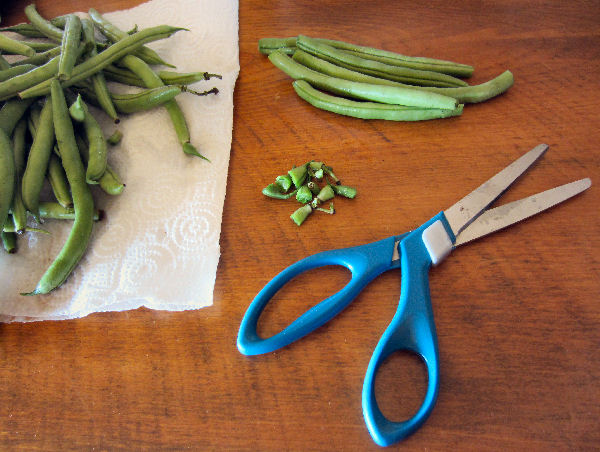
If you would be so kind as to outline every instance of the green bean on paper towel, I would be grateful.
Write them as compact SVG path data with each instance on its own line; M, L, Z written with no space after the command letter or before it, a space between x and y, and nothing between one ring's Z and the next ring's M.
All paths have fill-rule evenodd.
M262 190L263 195L276 199L288 199L294 197L302 206L296 209L290 216L292 221L299 226L304 222L313 211L318 211L330 214L336 213L332 201L327 209L320 207L322 203L332 200L337 195L352 199L356 196L356 189L342 184L331 168L320 161L312 160L302 165L294 167L285 174L276 177L275 182L268 185Z

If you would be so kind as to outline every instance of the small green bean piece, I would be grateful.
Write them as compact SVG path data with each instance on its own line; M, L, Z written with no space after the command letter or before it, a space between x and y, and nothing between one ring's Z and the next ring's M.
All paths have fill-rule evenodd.
M62 87L67 87L77 83L95 74L111 63L130 53L144 44L150 42L167 38L178 31L184 30L183 28L173 27L164 25L149 28L142 30L135 34L125 37L103 51L79 64L74 67L70 79L66 80L61 83ZM50 91L50 86L52 78L50 78L26 90L19 92L19 96L23 99L45 95Z
M268 57L273 64L293 78L304 80L314 86L342 96L348 96L364 100L389 104L453 110L457 107L457 101L453 98L437 94L401 87L376 85L368 83L355 82L328 76L312 70L298 63L283 53L277 51L272 53Z
M18 41L8 37L7 35L0 34L0 51L6 54L12 54L21 55L25 56L30 57L34 56L36 52L33 48L26 44L21 41Z
M327 201L331 199L335 196L335 194L334 190L331 185L328 184L323 187L320 191L316 198L315 197L316 201L313 207L315 207L319 204L323 202Z
M295 187L299 189L302 185L306 179L308 175L307 164L295 167L288 171L288 173Z
M63 283L70 274L85 252L93 228L94 205L92 196L89 188L85 181L85 172L76 143L74 133L65 98L58 79L51 82L51 96L53 107L53 114L56 136L60 151L62 164L64 168L72 190L75 214L73 226L61 251L42 277L31 294L44 294L50 292Z
M0 128L0 224L4 225L8 218L9 210L12 204L15 185L15 166L14 157L11 140L5 131Z
M42 34L48 38L55 41L60 42L62 41L63 31L59 28L55 26L49 21L42 17L37 10L34 4L29 4L31 5L26 6L24 11L26 16L30 21L33 26Z
M356 195L357 194L357 190L355 188L343 185L331 185L332 188L335 193L335 194L343 196L347 198L353 199Z
M3 230L0 234L3 246L3 247L7 253L12 254L16 253L17 249L16 250L16 245L17 237L15 232L8 232Z
M278 184L269 184L267 187L263 188L262 192L265 196L277 199L288 199L296 194L297 190L289 193L285 193Z
M26 65L22 65L11 67L6 69L0 70L0 82L2 82L12 78L16 76L21 75L32 70L37 67L33 65L27 64Z
M334 206L333 202L331 202L328 210L320 207L316 207L315 210L323 212L331 215L335 213Z
M55 153L50 155L48 165L47 177L57 201L64 207L73 207L73 201L69 186L68 179L58 156Z
M123 135L121 131L120 130L116 130L111 136L107 138L107 143L114 146L120 143L123 137Z
M17 233L21 233L25 230L27 221L27 211L22 199L21 182L25 165L26 149L26 144L27 120L21 117L14 130L12 140L12 144L14 157L15 171L15 186L12 205L12 214L15 227Z
M68 80L71 76L76 60L79 55L78 48L81 41L82 24L78 16L70 13L67 17L64 32L62 36L61 47L61 53L59 59L59 66L57 75L59 80Z
M308 203L313 199L313 195L310 189L307 185L302 185L298 190L296 194L296 200L301 203L304 204Z
M99 13L91 7L88 12L92 20L107 38L111 41L116 42L130 36L128 33L121 30L108 21ZM153 50L145 46L135 50L134 53L141 58L148 64L164 65L170 67L176 67L166 62Z
M34 119L35 132L32 145L31 145L21 184L23 202L27 208L38 221L39 219L38 209L40 194L42 189L44 177L47 171L50 157L54 143L54 130L51 99L47 96L39 117L37 126Z
M290 188L292 184L291 176L287 175L281 175L276 177L275 183L280 187L283 192L287 192Z
M293 85L294 89L299 96L312 105L320 109L347 116L364 119L378 119L398 121L416 121L445 118L462 115L463 107L462 103L454 109L438 109L432 108L410 107L398 105L391 105L372 102L359 102L326 94L313 88L310 84L303 80L294 80Z
M452 76L431 71L418 70L405 67L395 66L364 58L341 51L331 46L305 36L301 35L297 37L297 47L318 57L336 64L353 70L371 75L415 85L448 87L465 86L469 86L466 82Z
M296 225L300 226L312 212L313 210L310 204L306 204L294 211L290 217L294 222Z
M85 117L85 112L82 99L80 94L78 94L76 99L69 108L69 113L72 119L78 122L83 122Z

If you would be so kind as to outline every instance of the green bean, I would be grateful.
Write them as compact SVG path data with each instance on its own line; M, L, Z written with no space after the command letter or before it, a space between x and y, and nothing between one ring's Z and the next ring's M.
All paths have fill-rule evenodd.
M16 76L21 75L37 67L33 65L27 64L26 65L22 65L11 67L7 69L0 70L0 82L2 82L12 78Z
M163 25L142 30L134 35L128 36L117 42L102 52L94 56L75 66L70 79L62 82L61 85L67 87L87 78L98 72L108 65L133 51L146 43L169 37L176 32L185 29ZM46 94L50 91L51 77L49 79L19 93L20 98L27 98L41 96Z
M51 291L63 283L70 274L85 252L93 228L94 204L90 190L85 180L85 172L76 143L72 124L69 116L65 98L58 79L51 82L51 96L56 137L60 151L62 164L65 170L72 191L75 214L73 226L61 251L42 277L31 294L43 294Z
M5 71L3 70L9 69L12 67L10 63L3 57L1 53L0 54L0 70Z
M51 24L51 22L42 17L37 10L34 4L31 4L25 7L25 14L30 21L33 26L42 34L46 37L50 39L58 42L62 42L63 31L59 28Z
M4 103L4 104L0 110L0 128L9 136L12 134L13 130L17 123L27 110L32 103L34 99L20 100L22 99L11 99Z
M263 38L258 41L258 48L261 53L268 55L273 52L277 50L289 55L293 54L296 49L296 37L292 37L288 38Z
M4 130L0 129L0 224L4 225L7 220L13 197L15 186L15 164L11 141L8 135Z
M55 153L50 155L48 165L47 176L55 197L58 202L64 207L73 207L73 201L66 174L58 156Z
M90 184L97 184L99 180L106 170L107 160L107 144L102 129L83 101L81 101L82 108L84 112L83 124L88 144L88 157L86 173L86 181Z
M119 144L122 139L123 135L121 131L120 130L116 130L111 136L107 138L107 143L114 146L118 144Z
M19 60L14 62L11 66L17 66L21 65L30 64L36 66L40 66L44 65L54 58L60 55L60 46L55 47L55 48L39 53L32 57Z
M39 209L40 217L44 219L75 220L75 209L71 207L69 208L64 207L58 203L54 202L40 202ZM93 221L98 221L102 219L103 215L103 211L95 209L93 217Z
M455 62L423 57L413 57L370 47L361 46L341 41L318 38L316 38L317 41L358 56L363 58L375 60L386 64L409 67L414 69L438 72L460 77L470 77L474 70L472 66Z
M339 97L329 95L312 88L310 84L303 80L295 80L293 84L294 89L299 96L312 105L318 108L335 113L362 119L380 119L398 121L416 121L433 119L437 119L461 115L463 108L462 103L453 109L439 109L433 108L411 107L396 105L383 104L375 102L359 102Z
M125 186L120 179L117 173L107 164L106 170L98 182L101 189L106 193L110 195L118 195L122 193L125 187ZM76 140L79 151L84 163L87 164L89 157L89 151L87 143L78 134Z
M184 115L176 101L173 99L166 102L164 106L168 113L173 124L176 134L184 152L187 154L197 156L208 161L208 159L199 153L191 143L191 139L188 127ZM128 55L121 60L121 63L141 79L148 88L153 88L157 89L165 85L155 72L141 59L133 55Z
M297 47L307 52L338 65L360 72L409 84L428 86L454 87L459 86L468 86L466 82L451 76L431 71L425 71L390 65L376 61L363 58L340 51L331 46L322 43L302 35L299 35L297 39Z
M158 71L157 74L164 84L169 85L187 85L201 81L208 80L212 78L217 78L221 79L222 75L203 72L180 73L171 71ZM114 81L134 86L147 87L141 79L129 70L112 65L108 65L103 71L106 76L107 77Z
M27 45L33 49L37 52L45 52L50 50L54 50L60 47L56 44L58 43L50 42L27 41L23 41L23 43Z
M143 90L136 93L128 93L122 94L114 93L110 93L112 101L118 112L128 114L152 109L165 104L173 99L182 92L181 87L175 86L161 86L161 87ZM82 88L81 93L87 101L98 106L99 104L98 100L93 91L87 88Z
M108 21L99 13L95 9L91 8L88 12L92 20L109 40L115 42L119 41L129 36L128 33L121 30ZM145 46L135 50L135 54L144 60L146 63L151 64L164 65L170 67L176 67L166 62L153 50Z
M16 25L5 27L0 29L0 31L8 31L20 34L20 35L31 38L42 38L47 37L42 33L30 23L22 23Z
M62 36L61 47L61 52L59 60L59 66L57 75L59 80L67 80L70 78L77 59L79 55L78 49L81 39L81 31L82 27L80 18L73 14L69 14L67 17L64 31Z
M100 106L105 112L115 123L119 122L118 114L112 101L110 95L103 72L101 71L91 77L96 97ZM91 57L97 55L96 43L94 35L94 30L93 23L87 19L81 20L84 38L84 41L90 45L89 56Z
M444 109L455 110L457 106L457 101L450 97L412 89L392 86L386 86L350 81L328 76L307 68L284 54L277 51L272 53L268 57L273 64L293 78L305 80L312 85L339 95L354 97L359 99L397 105L413 106L431 109Z
M482 84L464 87L450 88L428 87L409 85L364 74L341 67L321 59L301 50L297 50L293 55L293 59L299 63L309 68L327 75L353 81L393 86L398 86L423 91L433 92L455 98L460 103L471 103L482 102L498 95L506 91L512 86L514 79L510 71L506 71L499 76L489 81Z
M38 210L40 194L42 189L44 176L48 170L49 161L54 143L54 129L52 111L52 103L48 95L41 111L36 129L30 150L21 184L23 201L28 211L39 221L39 215Z
M56 56L52 59L43 65L25 73L14 77L0 83L0 99L5 100L17 95L19 91L26 89L43 81L56 74L58 70L59 56Z
M26 44L21 41L14 40L5 35L0 34L0 51L10 54L22 55L30 57L36 54L35 50Z
M16 253L16 232L9 232L2 230L0 234L4 249L7 253L12 254Z
M15 186L12 205L12 214L16 232L20 233L25 230L27 219L27 211L22 199L21 184L25 163L26 143L25 143L27 127L27 119L21 118L14 129L12 142L15 170Z

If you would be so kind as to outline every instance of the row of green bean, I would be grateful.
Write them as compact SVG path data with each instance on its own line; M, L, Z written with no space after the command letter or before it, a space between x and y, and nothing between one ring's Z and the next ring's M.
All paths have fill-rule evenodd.
M459 77L471 77L474 67L460 63L423 57L411 57L379 49L338 41L300 35L292 38L264 38L259 41L259 51L267 56L273 64L294 79L293 88L301 98L317 108L344 115L365 119L379 119L401 121L414 121L443 118L462 115L464 103L484 102L507 91L514 82L513 74L508 70L488 82L471 86Z
M184 92L200 95L216 94L218 90L214 88L201 92L189 89L187 85L220 76L206 72L183 73L159 70L153 66L172 66L144 44L172 36L183 28L164 25L139 30L121 31L92 8L84 19L73 13L48 20L31 4L24 9L29 23L1 29L19 34L20 39L0 32L0 169L0 237L6 252L15 253L19 234L47 232L38 226L48 219L72 220L72 227L62 248L29 295L50 293L67 279L87 249L94 223L102 217L95 205L92 189L96 186L109 195L119 195L125 187L119 176L109 164L109 146L118 143L122 136L119 130L108 138L95 115L104 113L118 125L121 114L129 114L163 106L168 112L177 137L184 153L205 158L192 144L186 120L175 98ZM135 86L135 92L122 94L122 89L110 87L109 82ZM43 42L29 38L45 38Z

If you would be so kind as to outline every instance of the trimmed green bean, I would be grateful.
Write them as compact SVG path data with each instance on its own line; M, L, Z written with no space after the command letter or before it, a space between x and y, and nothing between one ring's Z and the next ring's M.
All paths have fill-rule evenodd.
M43 66L55 57L59 57L61 48L58 46L54 48L43 52L38 53L34 56L13 62L12 66L17 66L21 65L30 64L36 66Z
M59 58L58 77L59 80L68 80L71 76L74 67L79 54L78 48L81 41L82 24L78 16L73 14L69 14L66 19L65 28L62 36L61 47L61 53Z
M42 189L44 177L48 170L48 166L54 143L54 130L51 99L47 97L40 114L33 140L29 153L21 184L23 202L28 211L32 213L36 219L39 219L38 209L40 194Z
M12 214L15 227L17 233L21 233L25 230L27 221L27 211L22 199L21 182L25 165L26 145L27 120L21 117L14 130L12 140L12 144L15 168L15 186L12 205Z
M108 65L133 51L146 43L167 38L178 31L185 30L181 28L163 25L142 30L135 34L126 37L109 47L104 51L96 55L75 66L70 79L60 83L64 87L68 87L89 77L98 72ZM49 91L52 78L51 78L19 93L19 95L22 99L46 95Z
M21 55L29 57L34 56L36 52L34 49L21 41L15 40L5 35L0 34L0 50L4 53L17 55Z
M336 94L365 100L397 105L413 106L431 109L441 109L456 110L458 103L454 98L434 93L425 92L408 88L378 85L350 81L328 76L312 70L298 63L283 53L276 51L267 56L274 65L293 78L304 80L316 87Z
M464 109L462 103L454 109L439 109L383 104L374 102L354 101L347 99L326 94L315 89L307 82L303 80L295 80L293 84L294 89L299 96L312 105L320 109L347 116L364 119L378 119L398 121L416 121L433 119L437 119L460 115Z
M26 41L25 41L22 42L27 45L33 49L37 52L44 52L55 49L58 47L57 43L51 42Z
M176 134L184 152L187 154L196 156L206 160L209 160L198 152L195 147L191 144L191 139L187 123L182 111L176 101L173 99L166 102L163 106L167 111L173 124ZM158 75L141 59L133 55L127 55L120 62L141 79L148 88L153 88L157 89L164 86L164 84Z
M268 55L273 52L278 50L284 53L289 55L293 54L296 49L296 37L291 37L287 38L265 38L259 39L258 44L258 51L264 54Z
M449 87L468 86L468 84L462 80L448 75L435 72L412 69L404 67L390 65L376 61L363 58L338 50L333 47L302 35L299 35L296 42L298 48L326 60L343 67L378 77L385 78L413 85Z
M15 186L15 166L14 157L11 140L6 132L0 128L0 224L3 225L6 223L13 198Z
M105 112L115 123L119 123L119 118L109 92L103 72L101 71L91 76L94 91L99 104ZM94 27L92 22L87 19L81 20L84 40L89 46L89 56L91 57L97 55L96 43L94 35Z
M48 164L47 177L50 184L56 200L64 207L73 207L73 201L66 174L61 164L59 157L55 153L50 155Z
M57 73L60 56L56 56L39 68L37 67L21 75L19 75L0 83L0 100L4 100L9 99L17 95L19 91L26 89L48 79Z
M30 23L22 23L16 25L0 28L0 31L10 31L21 35L26 37L33 38L42 38L47 37L43 34L35 27Z
M0 82L2 82L12 78L16 76L21 75L32 70L36 68L36 66L28 64L24 64L26 65L22 65L11 67L6 69L0 70Z
M49 21L40 15L36 8L34 4L30 4L24 9L25 14L30 21L33 26L42 34L46 37L50 39L58 42L62 42L63 31L59 28L55 26Z
M501 94L510 88L514 81L513 75L510 71L506 71L499 76L487 82L477 85L473 85L466 87L449 88L427 87L408 85L393 81L364 74L341 67L321 59L301 50L297 50L293 55L293 59L299 63L309 68L327 75L348 80L360 82L403 87L423 91L433 92L455 98L460 103L471 103L482 102Z
M61 251L42 277L31 294L44 294L53 290L64 282L70 274L85 252L93 227L94 205L90 190L85 180L85 171L81 160L76 142L72 124L69 116L66 101L62 89L58 80L53 80L51 84L51 96L56 137L60 152L62 164L65 170L72 191L75 214L73 226Z
M119 41L131 35L119 29L107 20L99 13L95 9L91 8L88 12L92 20L109 40L115 42ZM145 46L138 48L133 52L147 63L149 64L164 65L172 68L176 67L166 62L153 50Z

